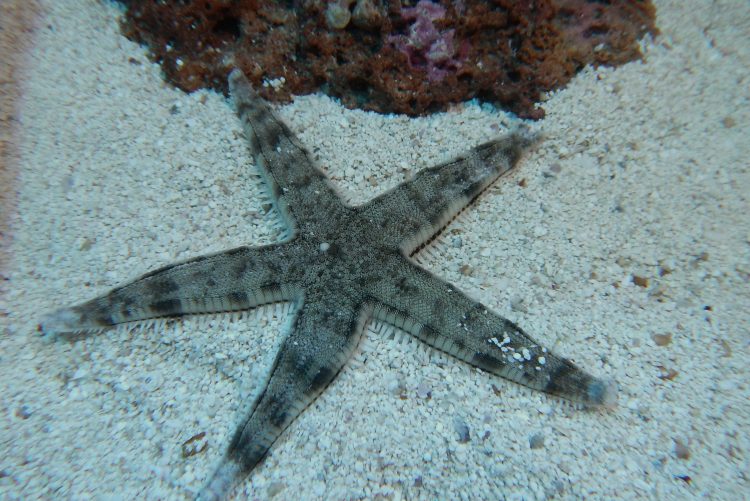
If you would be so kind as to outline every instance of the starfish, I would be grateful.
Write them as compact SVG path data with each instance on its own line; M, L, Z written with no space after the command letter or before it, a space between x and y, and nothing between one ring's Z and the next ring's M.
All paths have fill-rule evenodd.
M592 376L538 344L516 325L418 266L411 257L500 176L512 168L537 137L519 130L505 137L480 145L452 161L419 171L414 177L359 207L347 206L297 138L256 93L239 69L229 74L229 87L253 155L289 231L282 243L257 247L244 246L160 268L88 302L48 314L39 325L45 334L90 332L125 323L194 314L238 311L277 301L292 301L296 312L291 329L282 344L265 387L238 426L218 467L197 497L201 499L222 499L257 466L283 431L336 377L356 348L368 321L373 319L391 324L429 345L488 372L568 400L591 406L609 406L616 401L616 384Z

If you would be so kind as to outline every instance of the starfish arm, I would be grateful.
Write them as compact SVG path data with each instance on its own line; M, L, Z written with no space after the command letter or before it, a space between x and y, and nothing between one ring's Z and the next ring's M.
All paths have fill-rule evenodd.
M399 264L401 280L384 280L369 285L368 292L375 303L373 317L401 328L432 346L484 370L532 388L556 395L569 400L594 406L613 405L617 394L615 385L593 377L566 359L556 356L531 338L517 325L491 311L480 303L471 299L451 285L444 282L424 270L404 261Z
M221 312L240 310L271 302L293 299L297 295L295 286L288 280L290 256L296 250L290 243L259 247L241 247L231 250L195 258L152 271L129 283L114 289L107 294L76 306L61 309L45 316L40 324L40 331L49 334L96 330L123 323L155 318L178 316L186 314Z
M325 225L324 215L343 207L343 203L322 171L314 165L309 154L286 124L277 116L266 102L257 95L243 73L236 68L229 75L228 83L253 156L269 187L273 200L293 233L301 226Z
M247 416L240 424L231 441L226 454L199 496L201 500L222 499L260 462L274 442L289 425L328 385L337 375L356 347L371 310L335 300L307 301L296 316L291 333L283 343L270 374L266 387L256 400Z
M527 133L516 132L500 139L477 146L465 155L446 163L422 170L410 180L381 195L357 209L363 217L381 229L384 243L400 246L407 256L439 231L501 175L512 168L526 149L538 139Z

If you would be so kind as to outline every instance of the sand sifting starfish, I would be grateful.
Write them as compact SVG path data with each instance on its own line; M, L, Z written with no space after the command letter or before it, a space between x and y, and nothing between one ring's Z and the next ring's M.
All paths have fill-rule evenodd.
M595 378L541 346L514 324L415 264L411 257L502 174L510 170L535 139L531 134L519 132L479 146L452 161L419 171L413 178L359 207L348 206L310 159L310 154L264 101L257 96L242 73L236 69L229 75L229 87L253 154L290 233L282 243L260 247L241 247L160 268L91 301L46 315L39 327L45 333L89 332L124 323L191 314L238 311L277 301L291 301L296 311L291 331L283 342L264 390L250 407L231 440L223 459L199 495L200 499L223 499L262 459L282 432L334 379L355 350L367 322L373 319L391 324L435 348L493 374L572 401L594 406L611 405L616 400L616 384Z

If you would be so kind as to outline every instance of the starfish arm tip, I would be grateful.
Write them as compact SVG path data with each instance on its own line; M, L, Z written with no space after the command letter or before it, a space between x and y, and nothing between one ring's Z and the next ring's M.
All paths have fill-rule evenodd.
M511 136L515 137L522 149L530 149L545 139L545 133L539 129L533 129L526 125L520 125L511 131Z
M587 391L588 401L595 407L610 409L617 407L618 397L618 385L616 381L612 379L594 379L589 385Z
M38 330L44 335L52 336L63 333L72 332L81 328L81 316L71 308L62 308L44 316L39 323Z

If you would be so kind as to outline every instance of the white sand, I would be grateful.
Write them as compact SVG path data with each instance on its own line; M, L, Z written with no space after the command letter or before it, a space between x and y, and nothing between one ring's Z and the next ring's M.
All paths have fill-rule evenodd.
M596 375L615 378L621 385L620 407L611 412L589 412L486 374L416 346L404 346L372 331L359 356L291 427L241 488L255 499L460 499L692 498L737 499L748 494L750 293L749 140L750 4L742 1L657 1L660 38L644 42L645 60L616 69L587 70L546 103L545 142L448 229L443 242L421 258L428 268L524 327L535 337ZM240 321L227 317L193 318L140 332L121 330L45 343L34 329L42 313L89 298L144 272L175 260L239 245L269 243L279 238L276 215L263 210L263 189L248 158L238 122L224 98L206 91L187 96L166 86L141 49L118 34L117 9L108 3L45 1L47 13L32 53L22 121L21 190L7 297L2 299L0 354L0 499L70 498L181 499L199 489L223 452L229 435L268 371L289 313L282 305L251 311ZM280 110L348 198L359 204L402 180L408 174L503 132L513 119L502 113L468 104L459 111L416 120L345 110L326 97L310 96ZM182 443L205 431L205 451L183 459ZM471 441L459 444L456 423L468 425ZM671 334L671 344L657 347L653 335ZM634 285L633 276L647 277L648 287Z

